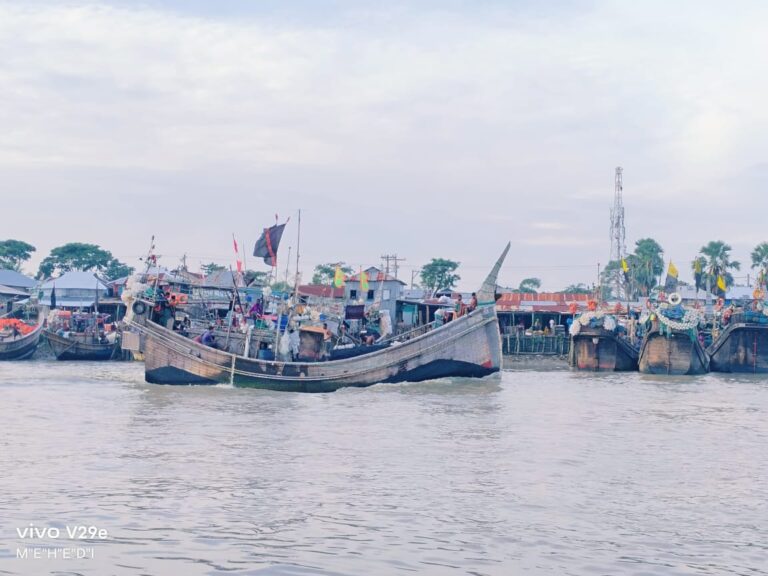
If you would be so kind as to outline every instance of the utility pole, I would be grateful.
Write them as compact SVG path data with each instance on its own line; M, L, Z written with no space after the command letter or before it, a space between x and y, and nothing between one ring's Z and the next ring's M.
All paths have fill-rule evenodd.
M394 271L394 277L398 279L398 271L399 267L398 262L405 261L405 258L398 258L397 254L392 255L388 254L381 256L382 261L385 262L384 266L386 275L390 275L390 262L392 262L392 268Z
M626 236L624 219L623 192L623 167L616 167L615 172L615 182L614 203L610 213L611 221L610 235L611 241L611 245L610 260L621 264L621 260L625 258L626 254ZM622 273L620 268L614 272L616 297L621 298L621 283Z

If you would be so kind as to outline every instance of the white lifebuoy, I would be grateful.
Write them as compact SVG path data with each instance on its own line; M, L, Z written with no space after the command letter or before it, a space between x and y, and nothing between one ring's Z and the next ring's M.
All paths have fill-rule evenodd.
M680 294L676 292L674 292L669 295L667 300L669 304L675 306L679 305L682 301L682 298Z

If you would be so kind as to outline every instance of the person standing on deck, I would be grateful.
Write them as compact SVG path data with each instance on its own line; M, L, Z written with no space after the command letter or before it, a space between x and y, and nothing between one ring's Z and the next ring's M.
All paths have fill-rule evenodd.
M458 294L457 299L455 306L455 317L457 318L462 316L466 314L467 310L466 305L463 303L461 294Z
M474 311L477 307L478 303L476 293L473 292L468 306L467 307L467 313L470 313Z

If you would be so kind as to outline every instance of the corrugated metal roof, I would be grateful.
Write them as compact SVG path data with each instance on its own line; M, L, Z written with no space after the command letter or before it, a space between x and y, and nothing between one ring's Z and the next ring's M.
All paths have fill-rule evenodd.
M28 293L22 290L3 285L0 284L0 294L14 296L28 296Z
M0 284L10 287L32 288L36 285L36 281L22 274L13 270L0 269Z
M107 284L101 280L92 272L74 271L70 271L57 278L50 280L43 284L42 290L50 290L54 285L58 289L72 289L97 290L97 287L104 291L108 288Z

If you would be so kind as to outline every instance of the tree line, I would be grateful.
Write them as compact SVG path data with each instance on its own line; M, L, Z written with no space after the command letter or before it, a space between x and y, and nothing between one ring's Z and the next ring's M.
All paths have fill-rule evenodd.
M60 275L73 270L92 271L98 273L107 279L112 280L132 274L134 269L115 258L110 251L103 249L97 245L84 243L68 243L51 250L50 254L41 261L36 277L42 279ZM23 264L28 261L36 250L34 246L24 241L9 239L0 242L0 269L8 269L20 272Z
M622 276L626 278L624 285L628 287L630 297L647 296L655 289L660 288L662 277L665 272L664 259L664 250L658 242L651 238L644 238L635 242L635 250L624 258L625 267L621 260L610 261L601 274L601 282L609 291L611 286L617 284L616 280ZM722 277L727 288L734 284L733 271L741 270L741 262L732 259L731 252L733 248L722 240L711 241L701 247L698 254L690 263L690 270L701 277L702 287L714 286L718 277ZM756 269L763 282L768 274L768 242L762 242L751 251L752 269Z

